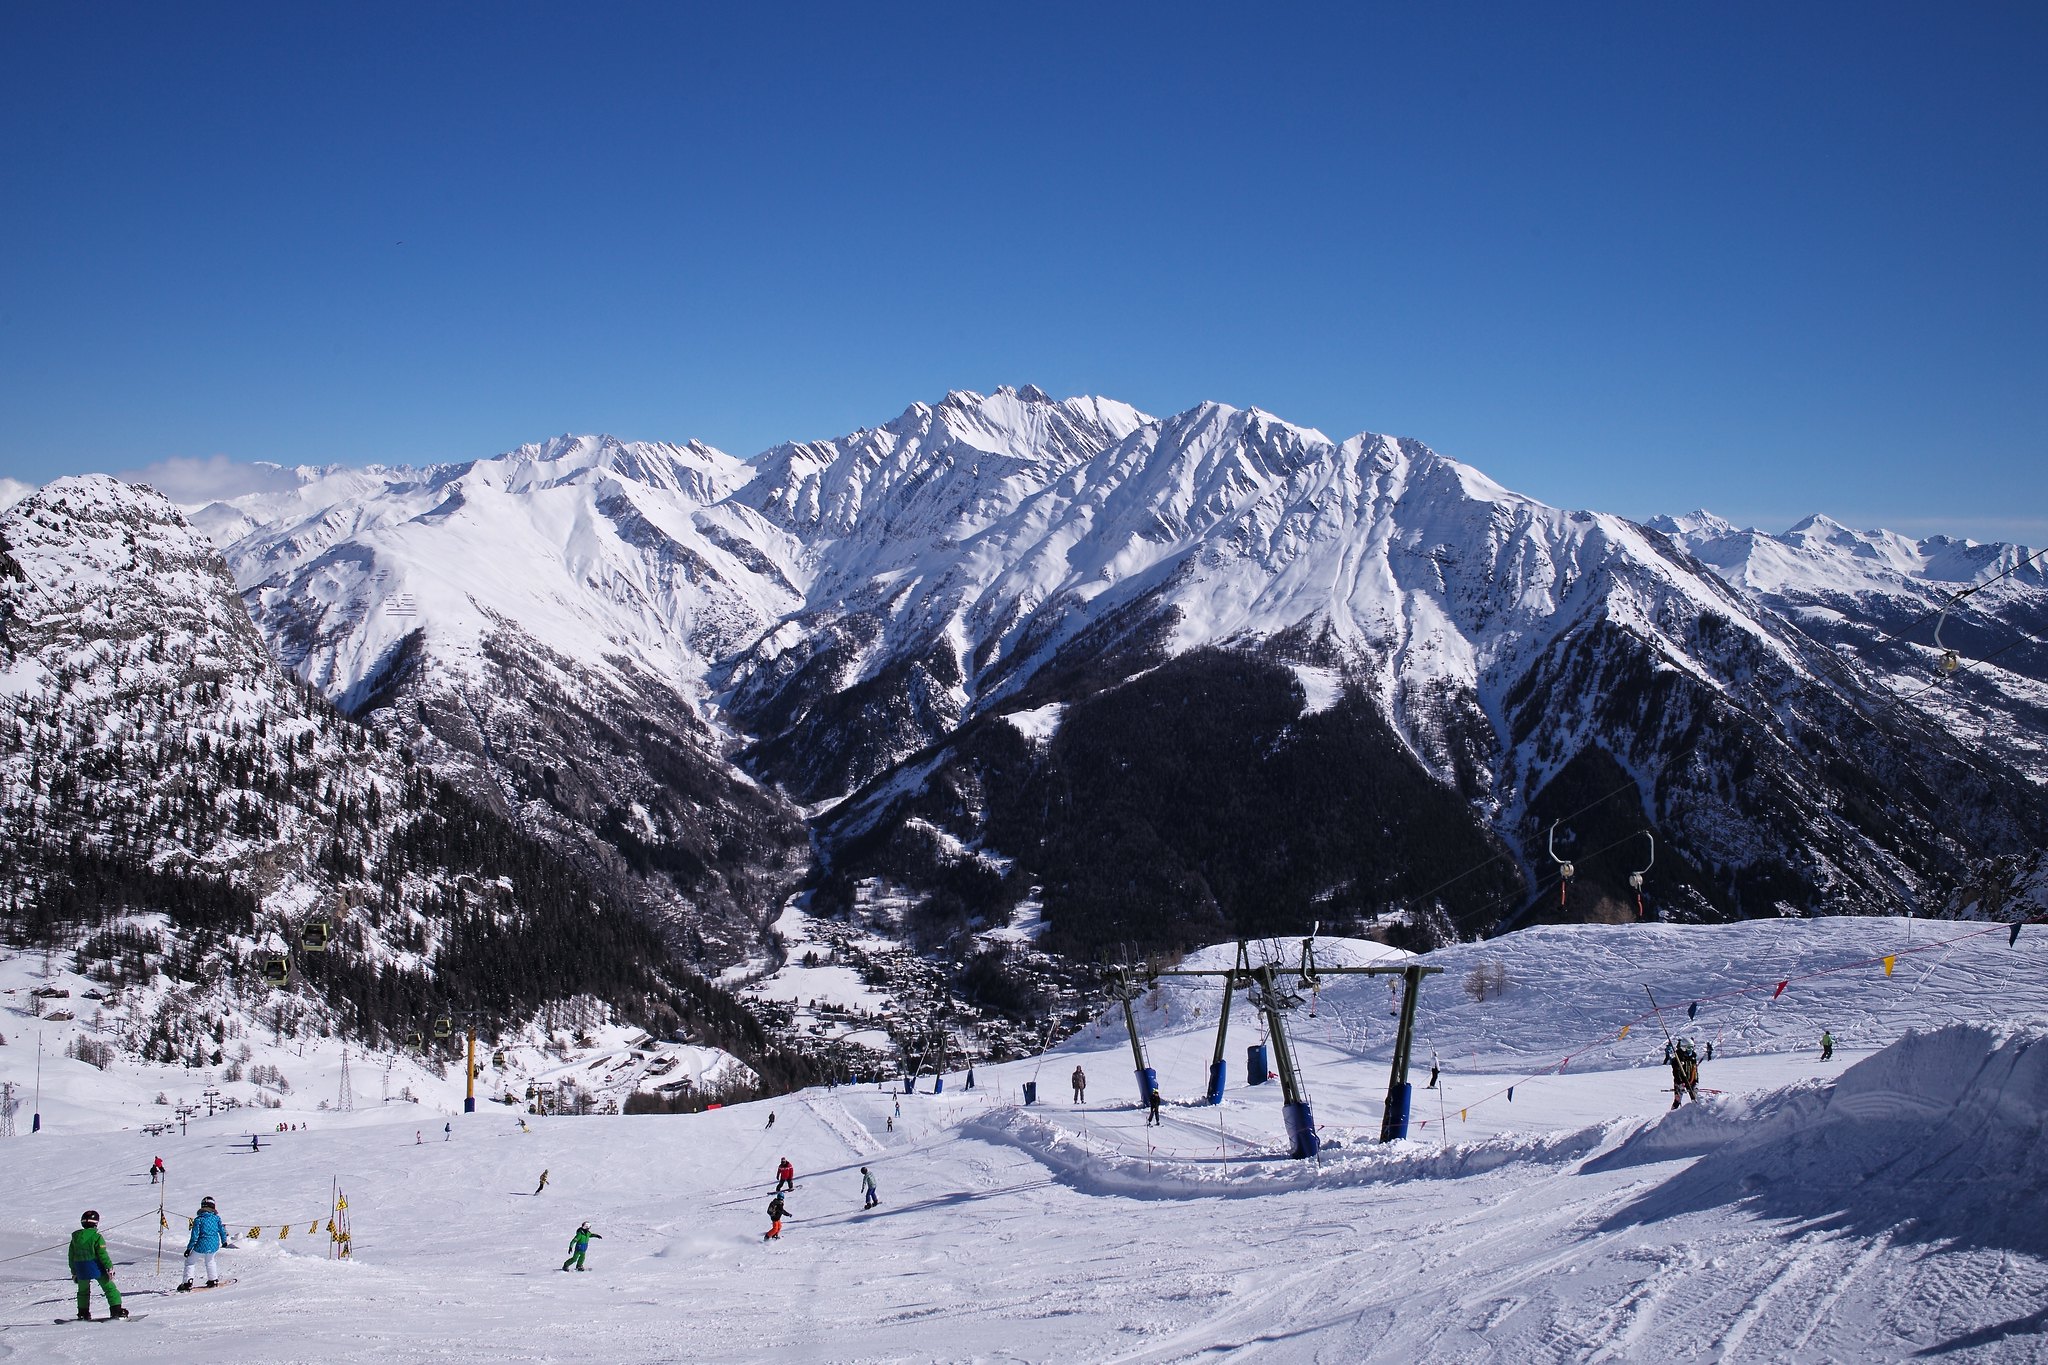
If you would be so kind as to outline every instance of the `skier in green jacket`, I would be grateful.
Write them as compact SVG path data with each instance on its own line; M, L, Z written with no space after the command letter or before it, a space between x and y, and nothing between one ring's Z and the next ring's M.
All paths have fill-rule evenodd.
M561 1268L565 1273L573 1267L578 1273L585 1270L584 1262L587 1251L588 1241L594 1238L601 1239L601 1235L592 1231L587 1221L582 1223L573 1235L569 1258L564 1263Z
M114 1280L111 1254L98 1227L100 1216L96 1210L86 1210L81 1217L81 1227L73 1233L69 1243L68 1256L72 1277L77 1282L77 1318L91 1321L90 1294L92 1282L98 1281L106 1297L110 1318L124 1318L129 1316Z

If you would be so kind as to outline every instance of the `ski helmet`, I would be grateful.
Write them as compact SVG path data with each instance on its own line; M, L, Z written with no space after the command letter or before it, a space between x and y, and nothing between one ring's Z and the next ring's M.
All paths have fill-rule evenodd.
M97 1227L100 1220L99 1211L90 1209L83 1212L81 1216L81 1226L86 1227Z
M217 1207L214 1197L207 1196L202 1198L200 1206L202 1210L215 1210Z

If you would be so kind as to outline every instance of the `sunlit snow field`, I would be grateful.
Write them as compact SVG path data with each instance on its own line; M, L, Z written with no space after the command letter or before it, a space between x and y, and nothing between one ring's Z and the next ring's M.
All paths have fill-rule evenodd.
M1168 1102L1161 1128L1145 1128L1119 1009L1044 1058L948 1075L942 1094L848 1085L702 1115L528 1119L494 1103L462 1116L457 1077L421 1105L378 1103L375 1071L358 1071L353 1114L313 1110L334 1094L309 1072L293 1108L200 1119L185 1137L143 1137L166 1070L43 1057L43 1133L0 1142L0 1360L1000 1361L2034 1360L2048 1358L2048 1163L2040 1144L2048 1071L2048 932L1951 923L1840 919L1733 925L1544 928L1434 954L1418 1020L1415 1120L1408 1142L1377 1144L1394 1020L1384 979L1334 978L1290 1017L1326 1147L1317 1161L1284 1156L1277 1085L1244 1086L1244 1047L1260 1036L1249 1008L1233 1011L1227 1103L1197 1104L1215 1037L1217 985L1171 982L1139 1003L1139 1021ZM60 1246L86 1206L101 1210L137 1323L55 1324L72 1309ZM233 1288L174 1296L184 1221L203 1194L216 1197L232 1230L264 1229L222 1258ZM1673 1114L1652 992L1669 1027L1716 1046L1704 1103ZM0 1014L0 1078L33 1083L35 1022ZM306 1225L325 1216L332 1181L348 1194L356 1256L339 1264ZM780 1243L761 1242L775 1160L788 1155L800 1181ZM149 1161L167 1161L171 1223L159 1266ZM584 1275L558 1271L581 1219L600 1233ZM1479 1002L1465 984L1482 964L1507 979L1505 992ZM282 1121L310 1125L252 1154L247 1138ZM1071 1104L1067 1076L1078 1061L1090 1077L1086 1104ZM861 1165L874 1170L883 1203L861 1211ZM1324 944L1322 960L1367 956L1367 945ZM1840 1040L1832 1062L1818 1061L1822 1027ZM1445 1067L1437 1090L1423 1089L1432 1055ZM16 958L6 986L36 979Z

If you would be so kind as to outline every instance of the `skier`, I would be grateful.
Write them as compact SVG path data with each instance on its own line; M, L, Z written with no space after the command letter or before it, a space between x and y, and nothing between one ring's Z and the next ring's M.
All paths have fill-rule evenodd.
M1693 1102L1698 1103L1698 1058L1689 1039L1679 1039L1676 1044L1671 1063L1673 1079L1673 1099L1671 1108L1675 1110L1680 1106L1682 1096L1689 1096Z
M153 1160L150 1170L151 1185L157 1184L166 1174L164 1163L159 1155Z
M421 1130L416 1130L415 1138L416 1140L416 1145L423 1145L423 1136Z
M1821 1055L1820 1059L1824 1062L1831 1058L1834 1047L1834 1040L1830 1031L1824 1029L1821 1039Z
M191 1292L194 1286L194 1260L202 1262L206 1273L205 1288L213 1288L219 1284L214 1256L226 1241L225 1229L212 1196L202 1198L199 1211L194 1218L184 1255L184 1280L177 1287L177 1292Z
M260 1143L257 1135L252 1134L250 1139L251 1143L251 1151L260 1151Z
M775 1112L771 1110L768 1114L765 1128L772 1129L775 1124L776 1118Z
M887 1127L888 1131L893 1132L894 1124L894 1116L887 1116Z
M1666 1047L1664 1051L1664 1060L1667 1065L1671 1063L1673 1058L1674 1045L1673 1040L1667 1038Z
M110 1318L129 1317L114 1279L112 1259L106 1243L98 1228L100 1214L95 1210L87 1210L81 1216L81 1227L72 1234L67 1253L72 1277L77 1284L77 1316L79 1320L91 1320L90 1293L92 1282L99 1283L106 1298Z
M973 1067L969 1066L966 1075L964 1089L972 1091L975 1087L975 1079Z
M549 1177L549 1171L545 1168L540 1176L538 1184L534 1194L536 1197L543 1192L548 1181Z
M764 1235L764 1241L779 1239L783 1218L789 1214L782 1193L776 1193L768 1206L767 1211L771 1219L771 1227Z
M522 1117L518 1119L519 1130L523 1133L529 1133L532 1131L529 1127L524 1117Z
M1146 1097L1146 1101L1149 1111L1147 1126L1158 1126L1161 1122L1160 1112L1161 1096L1159 1091L1155 1085L1149 1089Z
M444 1142L448 1141L452 1141L452 1122L450 1123L444 1123Z
M1714 1058L1714 1042L1710 1039L1706 1046L1703 1060L1711 1062Z
M592 1231L588 1222L584 1221L573 1235L569 1257L563 1264L561 1268L565 1273L572 1268L581 1273L586 1268L584 1264L588 1241L594 1238L602 1239L601 1235Z
M875 1181L868 1167L864 1166L860 1168L864 1200L863 1209L870 1209L876 1206L879 1201Z
M1086 1075L1081 1065L1077 1064L1071 1076L1071 1082L1073 1090L1073 1103L1078 1104L1085 1102Z
M794 1189L794 1176L793 1167L788 1158L784 1157L779 1161L776 1173L777 1179L775 1188L777 1192Z
M1430 1075L1426 1088L1436 1088L1440 1073L1440 1064L1435 1054L1433 1054Z

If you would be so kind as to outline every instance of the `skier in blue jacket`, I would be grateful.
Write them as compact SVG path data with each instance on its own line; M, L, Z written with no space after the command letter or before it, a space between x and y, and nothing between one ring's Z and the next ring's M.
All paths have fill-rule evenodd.
M184 1280L177 1287L178 1292L190 1292L194 1286L194 1260L202 1261L206 1273L205 1288L213 1288L219 1284L214 1257L226 1242L225 1227L218 1213L215 1200L209 1196L202 1199L200 1208L193 1221L184 1258Z

